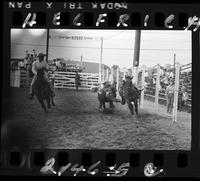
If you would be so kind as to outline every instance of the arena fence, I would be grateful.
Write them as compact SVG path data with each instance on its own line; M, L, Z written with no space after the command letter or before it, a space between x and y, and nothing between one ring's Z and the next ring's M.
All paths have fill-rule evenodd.
M185 86L188 94L189 98L186 103L186 107L185 111L191 112L191 103L192 81L192 77L191 62L190 64L179 66L181 65L177 63L175 69L175 76L174 74L175 82L175 86L174 103L173 107L174 107L172 116L174 121L176 122L177 118L177 110L179 109L181 90L182 87ZM155 104L155 110L159 111L159 104L163 104L166 105L167 103L165 89L163 90L160 83L161 83L160 78L160 65L157 65L157 69L156 72L157 74L156 79L154 83L149 85L150 84L145 85L144 81L145 79L143 75L145 73L144 69L139 69L138 74L138 78L137 83L138 85L142 85L141 87L145 88L144 91L144 95L141 96L141 104L143 99L148 99L154 102ZM140 106L143 107L143 105Z
M75 72L54 72L54 78L55 80L54 84L54 88L61 88L76 89L75 80ZM80 77L80 84L79 89L84 90L89 90L93 87L98 85L99 79L99 74L97 73L79 73ZM52 77L52 75L49 76Z
M131 74L136 73L133 75L136 75L134 81L137 85L139 89L145 88L143 92L142 90L140 101L140 108L144 107L143 103L145 99L154 102L155 112L159 113L159 105L161 104L166 106L167 104L166 91L166 86L168 85L162 84L161 83L161 66L156 64L155 68L156 76L154 76L154 82L149 83L145 81L146 78L149 79L149 77L145 77L146 67L147 66L143 66L133 70ZM183 111L191 112L191 83L192 79L191 75L192 75L191 67L191 63L186 65L182 65L182 66L178 63L176 63L174 75L175 81L175 86L174 103L173 107L174 107L172 116L172 120L176 122L177 118L177 110L179 110L179 106L181 97L181 88L184 86L182 85L186 86L187 92L189 95L189 100L188 98L186 109ZM118 85L121 85L122 80L127 72L120 71L119 74Z
M160 65L157 65L157 74L156 81L150 85L145 83L145 75L144 77L146 67L144 66L138 69L137 75L137 83L139 88L144 88L144 91L142 91L140 102L140 107L143 108L143 103L144 99L148 99L154 102L155 110L159 111L159 104L163 104L166 105L167 101L165 91L161 90L160 79ZM192 78L191 63L189 64L180 66L179 64L176 65L175 84L176 88L174 100L174 106L178 108L180 90L183 85L186 87L189 97L188 102L187 100L186 107L187 111L191 111L192 86ZM33 77L23 68L11 68L11 77L10 79L11 87L24 87L28 88ZM54 88L59 88L76 89L75 82L75 72L63 72L57 71L54 72ZM98 85L99 81L99 73L79 73L80 77L80 83L79 90L89 90ZM116 72L117 89L118 91L121 84L122 80L124 77L126 72L122 72L118 69ZM109 76L106 76L105 80L109 80ZM51 73L50 76L51 78L53 76ZM118 99L120 94L117 94ZM177 113L172 114L177 116ZM111 77L113 76L111 72ZM172 118L175 120L177 118Z
M75 83L75 72L61 72L56 71L53 76L52 74L50 74L50 78L52 78L54 76L54 88L63 88L74 89L76 88ZM17 68L11 70L11 87L19 87L28 88L30 85L32 78L32 76L23 68ZM82 90L89 90L95 86L97 86L98 85L99 77L98 73L79 73L80 77L80 84L79 89Z
M180 67L180 87L184 86L186 88L188 95L189 98L186 103L186 109L190 111L191 111L191 107L192 91L192 64L190 63L191 64L187 64Z

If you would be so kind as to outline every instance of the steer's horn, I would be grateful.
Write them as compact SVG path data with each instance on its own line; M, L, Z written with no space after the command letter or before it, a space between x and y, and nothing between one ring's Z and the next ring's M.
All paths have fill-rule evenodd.
M143 88L138 90L140 91L141 92L145 89Z

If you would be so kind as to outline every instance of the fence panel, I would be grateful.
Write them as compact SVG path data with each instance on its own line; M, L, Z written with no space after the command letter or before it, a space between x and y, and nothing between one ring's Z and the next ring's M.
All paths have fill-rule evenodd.
M187 64L180 67L180 87L183 87L183 85L186 89L188 94L189 99L187 100L186 105L185 104L187 110L190 111L191 111L191 107L192 91L192 64L190 63L191 64Z
M55 81L54 84L54 88L63 88L74 89L76 88L75 83L75 72L54 72ZM80 77L80 84L79 89L85 90L89 90L93 87L98 85L99 78L99 74L97 73L79 73ZM50 76L51 77L52 77L51 73Z

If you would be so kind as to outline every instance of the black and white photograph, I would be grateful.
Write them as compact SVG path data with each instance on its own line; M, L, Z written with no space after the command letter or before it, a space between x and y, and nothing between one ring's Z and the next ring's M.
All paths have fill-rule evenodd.
M4 140L12 147L25 146L38 149L67 149L142 150L191 150L192 72L192 35L191 31L165 30L128 30L52 29L10 29L10 80L11 98L9 109L9 114L6 118L8 136Z

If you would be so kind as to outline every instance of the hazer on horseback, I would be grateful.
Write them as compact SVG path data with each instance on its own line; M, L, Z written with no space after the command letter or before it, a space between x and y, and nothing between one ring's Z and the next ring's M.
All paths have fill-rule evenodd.
M55 106L53 98L55 95L52 84L51 83L48 77L48 72L47 74L48 66L48 65L46 61L44 61L44 58L45 54L41 53L38 56L39 60L38 60L34 62L32 67L32 71L34 74L33 80L32 80L30 88L30 93L31 99L33 98L34 94L35 94L38 100L42 106L45 112L47 112L46 107L44 103L44 100L46 100L48 108L51 108L51 102L53 106Z
M30 88L30 98L32 99L34 95L33 87L35 82L37 78L37 74L38 70L42 70L44 74L43 73L44 79L48 84L51 91L53 98L55 95L55 94L51 83L48 77L48 73L47 72L49 68L48 64L47 63L44 59L44 58L46 55L42 53L39 53L38 56L39 60L34 61L32 65L32 71L34 75L34 76L31 83Z
M123 80L122 86L120 88L119 93L122 99L122 104L123 106L126 102L130 110L131 114L134 114L133 107L133 103L134 105L134 106L136 114L138 114L138 101L140 97L141 91L144 89L139 90L135 84L133 83L132 82L133 77L127 75L126 77L125 75L125 80Z

